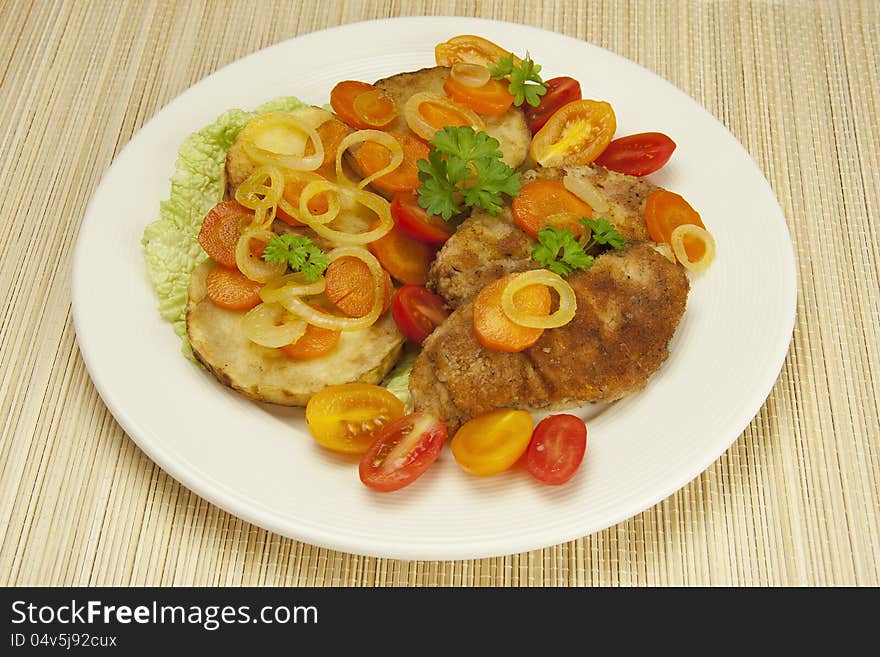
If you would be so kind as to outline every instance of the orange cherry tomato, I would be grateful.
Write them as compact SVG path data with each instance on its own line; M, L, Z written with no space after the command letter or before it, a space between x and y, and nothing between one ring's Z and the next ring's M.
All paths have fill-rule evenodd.
M673 230L682 224L692 224L705 229L700 216L682 196L664 189L660 189L652 193L647 199L646 203L645 218L648 230L652 240L659 242L670 243ZM686 236L683 241L684 248L691 261L698 261L703 257L706 247L703 242L690 236Z
M388 133L400 143L403 149L404 159L399 167L373 181L372 185L384 192L391 193L414 190L419 186L417 160L422 159L427 159L429 150L427 145L410 134ZM355 153L355 160L366 177L389 165L391 158L390 150L377 142L367 141Z
M577 100L564 105L553 114L542 128L535 134L530 147L530 155L533 160L543 166L553 167L560 166L578 166L592 163L605 149L612 140L616 127L616 118L611 105L606 102L591 100Z
M459 35L435 46L435 59L438 66L451 67L457 63L471 63L489 67L496 64L501 59L510 55L509 51L486 39L475 35ZM520 58L514 57L514 63L518 66L521 62Z
M368 245L369 249L375 256L383 267L396 279L406 284L423 286L427 283L428 270L436 252L436 247L412 238L395 227L384 236Z
M308 427L314 438L319 444L338 452L360 454L368 450L375 440L377 430L403 417L405 413L404 405L399 399L386 389L376 385L351 383L326 387L314 395L307 404L305 414Z
M281 347L280 350L288 356L297 360L312 360L326 355L335 349L340 337L340 330L326 329L309 324L304 334L292 344Z
M198 237L198 241L206 253L214 260L225 267L232 268L237 267L235 253L237 243L241 235L243 226L253 218L253 212L244 207L236 201L223 201L212 208L204 218Z
M484 348L508 352L519 352L533 345L543 335L543 329L525 327L512 322L503 311L501 301L503 292L508 282L518 274L510 274L485 286L479 293L473 303L473 325L476 338ZM517 292L514 296L514 302L517 307L530 314L545 315L550 312L552 299L548 287L541 285L530 285Z
M459 82L451 76L444 82L444 89L449 96L458 103L467 107L479 114L488 115L501 115L508 111L513 103L514 97L508 90L509 83L499 80L491 79L482 86L478 87L471 87Z
M217 265L208 274L205 281L207 296L217 306L231 310L248 310L261 303L260 292L262 284L249 279L236 268L229 268Z
M451 449L456 460L467 472L480 476L490 476L501 472L509 468L525 453L531 439L534 423L531 415L527 411L508 409L498 409L470 420L457 431L451 442Z
M578 238L582 233L582 226L579 221L581 217L592 218L593 212L590 206L566 188L561 180L553 180L537 179L523 186L518 197L513 198L512 207L515 224L532 237L537 237L538 232L550 225L566 228Z
M347 124L358 129L380 129L391 124L397 116L398 110L392 98L382 90L370 84L362 82L349 80L338 83L331 92L330 103L335 113Z
M378 431L374 442L362 458L359 467L359 475L362 482L371 489L384 492L397 490L410 484L423 474L438 457L447 438L447 428L444 421L423 412L415 412L404 417Z

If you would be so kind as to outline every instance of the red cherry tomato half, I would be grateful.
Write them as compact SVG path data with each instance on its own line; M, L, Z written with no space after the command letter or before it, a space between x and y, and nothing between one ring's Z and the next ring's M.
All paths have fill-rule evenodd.
M533 135L538 132L557 110L570 102L581 99L581 89L578 81L570 77L563 76L551 79L544 82L548 92L541 98L540 103L537 107L526 107L526 118Z
M526 465L529 472L541 482L552 485L562 484L572 477L581 464L586 450L587 432L584 422L578 417L567 414L559 414L544 418L535 428L526 456Z
M447 436L447 426L442 420L422 412L414 412L388 425L380 430L375 441L361 459L359 473L361 481L371 489L385 492L397 490L410 484L423 474L439 455Z
M613 171L639 177L647 175L658 170L667 163L676 147L672 139L662 133L654 132L648 132L623 137L613 140L594 162Z
M453 233L453 227L437 215L429 215L418 203L418 196L412 192L398 192L394 197L391 204L391 212L397 227L403 232L415 239L426 243L437 244L445 242Z
M394 298L391 308L392 316L400 329L409 340L420 343L438 326L447 318L449 314L444 300L421 286L405 285L399 289Z

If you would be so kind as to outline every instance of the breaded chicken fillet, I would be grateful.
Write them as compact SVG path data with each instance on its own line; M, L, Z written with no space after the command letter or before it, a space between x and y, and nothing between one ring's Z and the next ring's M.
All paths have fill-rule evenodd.
M668 356L668 344L685 309L689 286L683 267L669 261L649 243L635 243L618 252L601 254L589 270L574 273L567 279L577 295L577 312L573 320L563 327L546 330L537 343L523 352L513 353L489 350L481 346L474 335L472 302L465 303L428 337L411 373L410 386L415 408L444 418L452 432L470 418L497 408L566 408L593 401L613 401L641 389Z

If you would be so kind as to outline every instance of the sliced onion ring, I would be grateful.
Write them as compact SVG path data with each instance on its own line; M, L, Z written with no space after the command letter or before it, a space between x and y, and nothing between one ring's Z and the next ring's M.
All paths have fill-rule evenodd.
M382 268L378 261L369 251L362 247L340 247L328 252L328 259L332 262L343 257L354 257L359 259L367 265L374 279L374 291L373 304L369 313L363 317L355 318L344 317L328 314L311 306L295 295L284 299L283 304L284 308L311 324L321 328L345 331L359 330L367 328L375 323L381 313L384 300L384 276Z
M452 66L450 76L458 83L464 86L474 88L479 88L485 86L491 78L491 71L485 66L467 62L458 62Z
M670 241L673 251L677 259L686 269L696 272L703 272L709 267L714 259L716 248L715 240L709 232L698 226L691 224L682 224L674 229L671 234ZM691 261L683 243L687 237L703 242L704 252L698 260Z
M563 178L563 184L566 189L578 197L590 206L593 211L594 215L599 214L599 215L608 213L611 209L606 200L591 182L585 178L575 174L567 173Z
M315 127L306 122L293 113L275 112L255 117L248 122L242 143L246 155L254 162L258 164L272 164L295 170L315 170L322 164L324 157L324 149L322 141ZM300 152L285 152L270 150L257 145L255 138L262 132L280 129L292 130L303 134L307 137ZM309 140L313 143L314 153L310 155L304 155L305 147Z
M558 275L546 269L540 269L522 273L512 278L503 291L501 299L502 309L506 316L513 322L524 327L540 329L556 328L567 324L575 315L577 307L575 294L570 285ZM559 309L550 315L533 315L523 312L517 308L514 302L514 296L520 290L531 285L544 285L555 290L559 296Z
M308 281L301 272L295 272L272 279L263 286L260 291L260 298L267 303L282 303L284 299L294 296L311 296L323 293L326 287L325 280L323 276L316 281Z
M280 304L261 303L242 316L241 323L242 331L247 338L255 343L268 348L278 348L291 344L300 338L307 331L307 323L287 312Z
M240 237L236 245L236 263L240 271L249 279L256 282L265 283L284 274L286 268L285 264L266 262L260 258L256 257L251 253L250 245L251 239L267 242L276 236L274 232L264 229L246 229Z
M336 174L339 183L350 186L355 186L345 174L342 162L343 156L347 149L355 144L370 141L376 142L388 149L392 155L388 165L360 181L356 186L361 189L376 179L393 171L401 165L404 159L403 149L400 143L390 134L376 130L359 130L348 135L341 141L336 154Z
M398 111L393 99L382 89L376 88L369 91L362 92L355 97L352 105L352 109L360 120L367 125L378 128L383 128L389 125L398 116ZM378 116L370 112L370 106L378 101L387 103L390 107L390 111L384 115Z
M389 202L382 197L362 189L342 186L326 180L310 182L303 190L300 197L300 209L301 221L309 226L319 235L329 240L345 245L362 245L375 241L388 233L394 225ZM379 223L369 230L362 233L349 233L331 228L323 223L319 223L308 207L308 202L315 196L326 191L332 191L348 196L374 212L379 219Z
M404 117L410 129L420 137L426 140L432 139L438 130L443 129L429 123L421 113L421 106L426 103L434 104L451 110L459 114L465 123L477 131L485 130L485 123L475 112L456 103L446 96L425 92L418 92L409 98L404 108Z
M339 200L337 194L327 194L328 200L328 211L319 215L311 215L310 220L315 223L328 223L334 219L338 214L340 210ZM285 181L296 180L305 180L307 184L310 182L327 180L318 174L312 172L294 171L289 170L285 174ZM289 203L282 195L278 202L278 206L289 215L301 223L305 223L300 215L298 198L296 205Z
M275 217L277 205L282 196L284 188L284 175L278 167L266 165L257 168L240 184L235 193L235 200L245 207L254 210L254 217L248 229L268 229Z

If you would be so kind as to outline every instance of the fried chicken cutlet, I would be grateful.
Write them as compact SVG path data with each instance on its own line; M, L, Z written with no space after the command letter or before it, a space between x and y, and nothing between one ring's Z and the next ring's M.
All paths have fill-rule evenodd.
M498 216L492 216L483 211L475 211L446 242L429 270L428 287L445 299L451 308L455 308L472 297L487 284L507 274L541 267L531 259L532 239L514 224L510 206L506 206ZM592 185L608 206L608 212L594 214L602 216L612 223L629 242L650 240L644 218L645 204L648 196L659 188L647 181L608 170L599 166L560 168L542 168L526 172L522 177L523 186L536 179L561 179L567 175L581 177Z
M641 389L668 356L668 344L685 309L690 284L682 267L669 261L649 243L634 243L619 252L608 252L598 257L590 270L573 273L567 280L575 291L578 309L574 319L563 327L547 330L535 345L518 354L489 350L481 346L474 335L472 301L466 302L429 336L413 367L410 383L415 408L444 418L452 432L472 417L502 407L525 408L566 408L593 401L613 401Z

